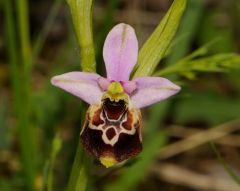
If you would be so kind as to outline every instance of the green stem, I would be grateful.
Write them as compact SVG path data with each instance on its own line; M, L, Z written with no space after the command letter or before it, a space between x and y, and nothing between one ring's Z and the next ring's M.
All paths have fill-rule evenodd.
M79 143L77 147L77 149L70 177L68 184L68 186L67 191L85 191L87 187L88 179L91 166L92 162L92 160L89 156L84 150L84 149L80 143ZM86 108L83 104L81 109L82 113L81 120L81 125L85 124L84 123L85 118Z
M79 143L77 147L77 149L76 153L69 180L68 185L67 191L85 191L87 187L88 179L91 166L92 162L92 160L89 156L84 150L84 149L80 143ZM83 126L85 118L86 109L85 105L82 105L81 108L82 113L81 118L81 125Z
M72 18L80 49L81 63L82 71L87 72L95 72L96 68L95 53L93 40L92 23L92 8L93 0L68 0L69 7L71 12ZM72 169L69 181L67 191L86 191L87 185L89 175L89 171L92 161L89 157L85 152L80 144L78 144L77 150ZM85 114L85 109L83 108L81 113ZM85 118L85 116L82 116L82 123Z
M92 24L92 8L93 0L68 0L68 2L70 9L74 26L78 42L80 49L81 62L82 70L86 72L95 72L96 70L96 66L95 55L93 39Z
M87 186L88 178L88 176L92 161L89 157L85 152L81 145L79 144L77 148L77 150L71 173L68 185L68 191L85 191Z

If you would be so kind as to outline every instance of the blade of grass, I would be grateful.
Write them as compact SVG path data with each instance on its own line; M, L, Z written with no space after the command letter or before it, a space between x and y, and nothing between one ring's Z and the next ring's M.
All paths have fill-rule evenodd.
M32 57L31 52L31 48L29 27L29 23L28 0L19 0L16 5L18 26L20 45L21 49L19 59L22 63L20 71L21 79L21 85L20 94L21 100L18 104L22 107L19 111L19 128L21 147L22 157L24 169L27 179L28 190L36 190L35 184L35 180L37 172L37 148L36 146L37 138L30 120L31 106L31 98L30 75L30 70Z
M16 24L13 15L13 6L12 1L5 0L4 2L5 8L4 6L6 18L7 40L9 61L11 70L11 76L12 86L14 99L14 103L15 116L17 120L17 125L19 130L20 138L21 154L23 166L23 170L25 175L25 182L27 186L28 190L34 190L35 168L36 168L35 157L36 157L34 143L33 144L34 135L30 126L29 119L29 104L28 99L29 95L28 82L29 82L28 69L30 62L31 57L30 46L30 41L28 27L28 6L27 1L17 1L18 28L15 28ZM19 55L17 45L17 30L20 34L21 51Z
M8 0L4 0L4 11L5 16L6 40L8 54L8 58L10 65L11 81L14 94L14 100L15 112L17 112L17 108L16 108L18 101L17 102L18 97L17 93L19 92L19 86L18 71L19 71L18 60L16 35L15 30L16 32L16 26L13 15L13 6L12 2Z
M162 76L176 73L174 74L182 75L191 79L191 75L192 76L194 77L196 72L226 72L232 69L239 69L240 67L240 55L232 53L220 53L222 54L218 54L201 58L191 60L187 60L185 59L180 61L174 65L172 65L155 73L154 75L158 76Z
M210 142L210 141L218 139L227 135L235 131L239 131L239 125L240 119L236 117L236 119L231 121L225 122L222 124L214 126L206 130L199 131L199 132L189 136L185 139L175 142L165 146L159 153L157 159L160 160L166 159L188 151L202 145Z
M164 56L171 43L174 36L176 32L186 5L186 0L175 0L170 8L158 26L143 46L140 50L138 60L133 77L134 78L141 76L147 76L152 74L156 68L158 64Z
M198 21L200 18L202 14L203 10L204 0L188 0L185 13L182 19L182 21L179 27L179 29L176 35L177 37L179 36L183 36L185 33L185 36L183 40L181 40L181 43L176 44L171 51L171 53L167 60L167 63L172 64L176 63L176 62L184 56L185 56L188 51L189 51L191 43L196 33L199 26L199 22Z
M29 19L28 15L29 15L28 5L28 1L26 0L18 0L17 3L17 13L18 17L17 17L19 33L18 32L19 36L21 49L20 50L24 68L26 69L29 68L30 63L31 59L31 45L30 40L29 23Z

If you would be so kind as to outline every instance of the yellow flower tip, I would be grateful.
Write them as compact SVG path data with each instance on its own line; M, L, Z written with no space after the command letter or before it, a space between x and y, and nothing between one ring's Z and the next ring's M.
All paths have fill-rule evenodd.
M102 165L103 165L107 168L114 166L117 162L114 158L110 157L100 157L100 161Z
M107 91L111 94L119 94L124 93L124 90L122 86L119 82L112 82L109 86Z
M107 90L103 95L102 100L105 100L107 98L111 100L109 101L115 102L119 102L120 100L124 100L127 105L128 103L128 96L124 91L124 89L122 85L120 84L122 83L116 82L112 82L109 86Z

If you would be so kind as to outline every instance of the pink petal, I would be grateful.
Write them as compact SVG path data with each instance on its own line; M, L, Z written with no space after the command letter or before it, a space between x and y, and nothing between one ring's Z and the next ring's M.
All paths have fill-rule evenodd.
M130 74L133 68L137 61L138 51L138 43L134 29L129 25L122 23L117 25L109 32L109 33L105 41L104 47L103 50L103 55L106 67L107 73L107 78L111 80L118 81L128 81L129 79Z
M111 81L106 78L100 77L98 81L99 85L103 91L106 91L111 82Z
M137 86L136 87L136 82L132 81L128 81L126 82L121 82L122 85L125 91L128 95L130 95L136 90Z
M76 72L70 72L61 75L55 76L51 79L51 83L55 86L56 86L80 98L89 104L93 104L97 103L101 101L102 94L103 94L98 84L98 80L100 77L99 75L94 73Z
M138 108L142 108L163 100L179 92L181 88L167 79L158 77L139 77L141 78L137 78L134 80L137 84L137 91L131 97L132 103Z

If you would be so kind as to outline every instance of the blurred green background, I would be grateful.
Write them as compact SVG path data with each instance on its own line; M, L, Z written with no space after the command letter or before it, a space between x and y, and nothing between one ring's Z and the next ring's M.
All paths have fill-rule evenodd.
M156 74L162 75L176 82L182 87L182 91L176 96L170 99L143 110L143 135L144 149L140 156L128 161L120 167L105 169L96 159L91 169L87 190L92 191L195 191L236 191L240 190L240 77L240 24L240 0L188 0L188 4L176 36L164 60L160 63ZM1 0L0 5L0 161L0 191L43 190L54 190L61 191L66 189L78 142L85 105L78 99L50 85L50 78L55 75L75 70L80 70L80 62L79 51L67 3L63 0ZM94 38L98 73L105 75L105 71L102 55L102 49L105 38L109 30L117 23L124 22L134 26L141 46L153 31L169 8L172 2L168 0L95 0L93 14ZM169 72L168 68L184 63L181 72ZM183 61L190 56L190 60Z

